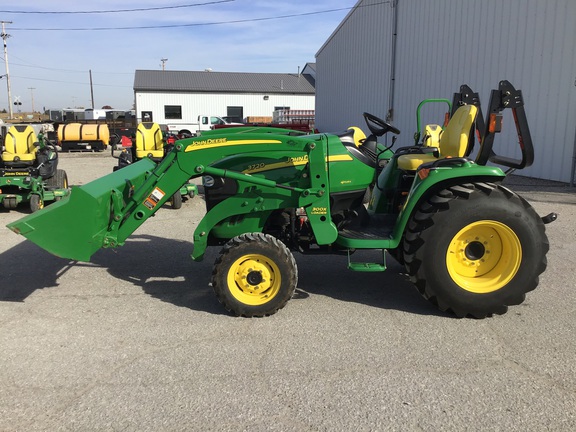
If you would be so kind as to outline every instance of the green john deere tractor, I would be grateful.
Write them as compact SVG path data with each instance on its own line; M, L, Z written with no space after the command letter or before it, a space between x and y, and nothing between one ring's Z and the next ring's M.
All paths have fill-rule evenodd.
M356 127L343 132L295 136L281 129L273 133L251 128L217 130L176 142L174 149L158 163L147 158L72 191L70 197L7 226L59 257L87 261L99 248L120 246L190 178L203 177L207 213L195 229L192 259L201 261L208 246L223 246L213 269L212 286L221 303L236 315L251 317L275 314L292 297L297 283L297 268L292 252L307 254L348 254L350 270L369 272L385 271L385 250L403 264L420 293L441 310L479 318L507 312L508 306L518 304L537 286L539 275L545 270L548 245L544 224L555 219L555 213L542 219L524 199L500 184L506 175L499 167L485 165L489 160L516 170L532 164L533 151L521 93L505 80L492 92L486 122L482 118L479 101L466 92L456 93L453 112L435 147L416 145L395 150L378 142L378 138L387 133L399 134L398 129L372 114L363 114L371 134L367 137ZM522 158L517 160L497 155L493 150L494 135L500 130L503 109L512 109L519 136ZM354 262L353 253L361 248L382 251L381 262ZM482 143L475 161L469 158L475 126ZM372 191L368 204L363 204L367 189Z
M47 140L44 134L40 134L37 140L34 130L30 125L13 125L8 129L4 141L3 150L0 154L0 203L7 209L14 209L20 204L28 203L32 213L44 207L45 203L61 199L69 193L67 176L65 171L57 168L58 164L58 154L54 145Z

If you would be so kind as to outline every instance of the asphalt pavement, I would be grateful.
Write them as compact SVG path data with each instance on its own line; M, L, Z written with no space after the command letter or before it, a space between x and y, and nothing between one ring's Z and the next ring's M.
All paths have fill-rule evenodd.
M164 208L137 230L124 247L97 251L90 263L72 262L52 256L4 227L28 213L24 208L0 211L0 431L13 431L521 431L576 431L576 190L560 183L536 181L513 176L506 183L530 201L541 216L556 211L559 219L546 227L551 246L548 256L548 269L522 305L511 307L507 314L482 320L458 319L440 312L420 296L393 259L385 273L357 273L346 270L346 256L296 256L300 279L295 297L276 315L260 319L235 318L217 302L208 281L219 249L211 247L202 263L190 260L193 229L204 213L201 196L185 202L181 210ZM115 161L106 153L62 153L59 166L67 171L70 184L84 184L111 171ZM379 254L365 253L367 260L376 260Z

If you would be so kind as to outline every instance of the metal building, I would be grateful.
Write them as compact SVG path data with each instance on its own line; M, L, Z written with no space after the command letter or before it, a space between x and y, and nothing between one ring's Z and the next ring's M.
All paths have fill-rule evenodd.
M307 65L301 73L290 74L274 73L243 73L200 71L176 71L136 70L134 86L136 113L139 121L145 118L161 124L172 123L195 123L199 115L209 115L234 118L238 121L248 117L272 117L275 109L314 110L315 101L314 72L313 65Z
M573 183L576 144L576 0L360 0L316 54L316 126L321 130L340 130L353 123L363 127L362 112L366 111L390 120L402 131L397 146L411 145L416 126L416 107L423 98L451 98L461 84L467 84L480 94L483 106L487 105L491 89L497 88L500 80L506 79L523 92L535 150L535 161L533 166L522 171L521 175ZM499 153L517 157L517 141L512 121L504 117L505 131L495 144Z

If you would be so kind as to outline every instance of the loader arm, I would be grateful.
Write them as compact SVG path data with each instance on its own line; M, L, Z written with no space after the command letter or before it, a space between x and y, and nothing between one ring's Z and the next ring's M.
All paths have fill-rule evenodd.
M213 176L238 180L241 185L246 185L235 197L212 208L201 221L194 235L195 245L193 257L198 260L204 256L209 232L217 223L230 216L274 209L289 202L293 206L305 207L314 206L308 213L311 224L320 244L329 244L337 238L337 230L329 218L330 208L326 159L327 155L327 137L323 135L312 135L299 137L265 134L227 135L224 130L222 135L212 135L208 138L199 137L178 141L172 151L157 165L148 158L96 180L81 187L74 187L69 197L39 212L25 217L8 225L11 230L24 236L41 247L58 256L86 262L100 248L121 246L130 235L160 208L189 179L209 174ZM308 160L304 186L296 186L266 179L263 175L252 175L237 171L226 170L212 166L221 160L240 154L264 154L272 150L303 154Z

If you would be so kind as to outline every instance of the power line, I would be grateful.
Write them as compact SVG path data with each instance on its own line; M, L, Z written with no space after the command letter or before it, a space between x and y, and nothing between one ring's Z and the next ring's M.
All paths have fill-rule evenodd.
M122 13L133 12L150 11L174 9L185 8L226 3L236 1L234 0L218 0L216 1L212 1L201 3L190 4L158 7L142 8L129 9L107 10L76 11L28 11L6 10L0 10L0 13L21 14L101 14Z
M24 67L55 71L59 72L76 73L85 73L88 71L86 70L74 70L57 68L53 68L42 66L36 65L31 63L26 60L16 56L12 55L12 57L16 58L23 62L28 63L26 64L19 63L13 62L11 62L11 64ZM0 60L4 61L5 60L1 57L0 56Z
M306 16L310 16L336 12L353 9L355 7L347 7L343 8L338 8L319 11L268 17L244 19L225 21L202 23L176 24L147 26L109 27L77 28L12 28L12 30L27 31L97 31L120 30L156 29L176 28L209 26L231 24L266 21L270 20L283 19ZM362 5L357 7L368 7L390 3L390 0L389 0L367 5Z
M88 70L72 70L68 69L54 68L30 64L26 64L11 62L11 65L15 65L35 69L39 69L59 72L72 73L79 73L84 74L88 72ZM133 75L135 72L120 72L98 71L94 71L99 74L118 75ZM27 61L22 59L20 58L21 61ZM0 56L0 60L4 60L1 58Z
M84 85L88 86L90 84L86 82L76 82L57 80L42 78L30 77L14 75L11 75L11 77L30 80L39 81L52 82L69 84L74 85ZM122 85L102 84L94 83L94 86L103 87L109 87L128 88L132 88L132 86L126 85Z

